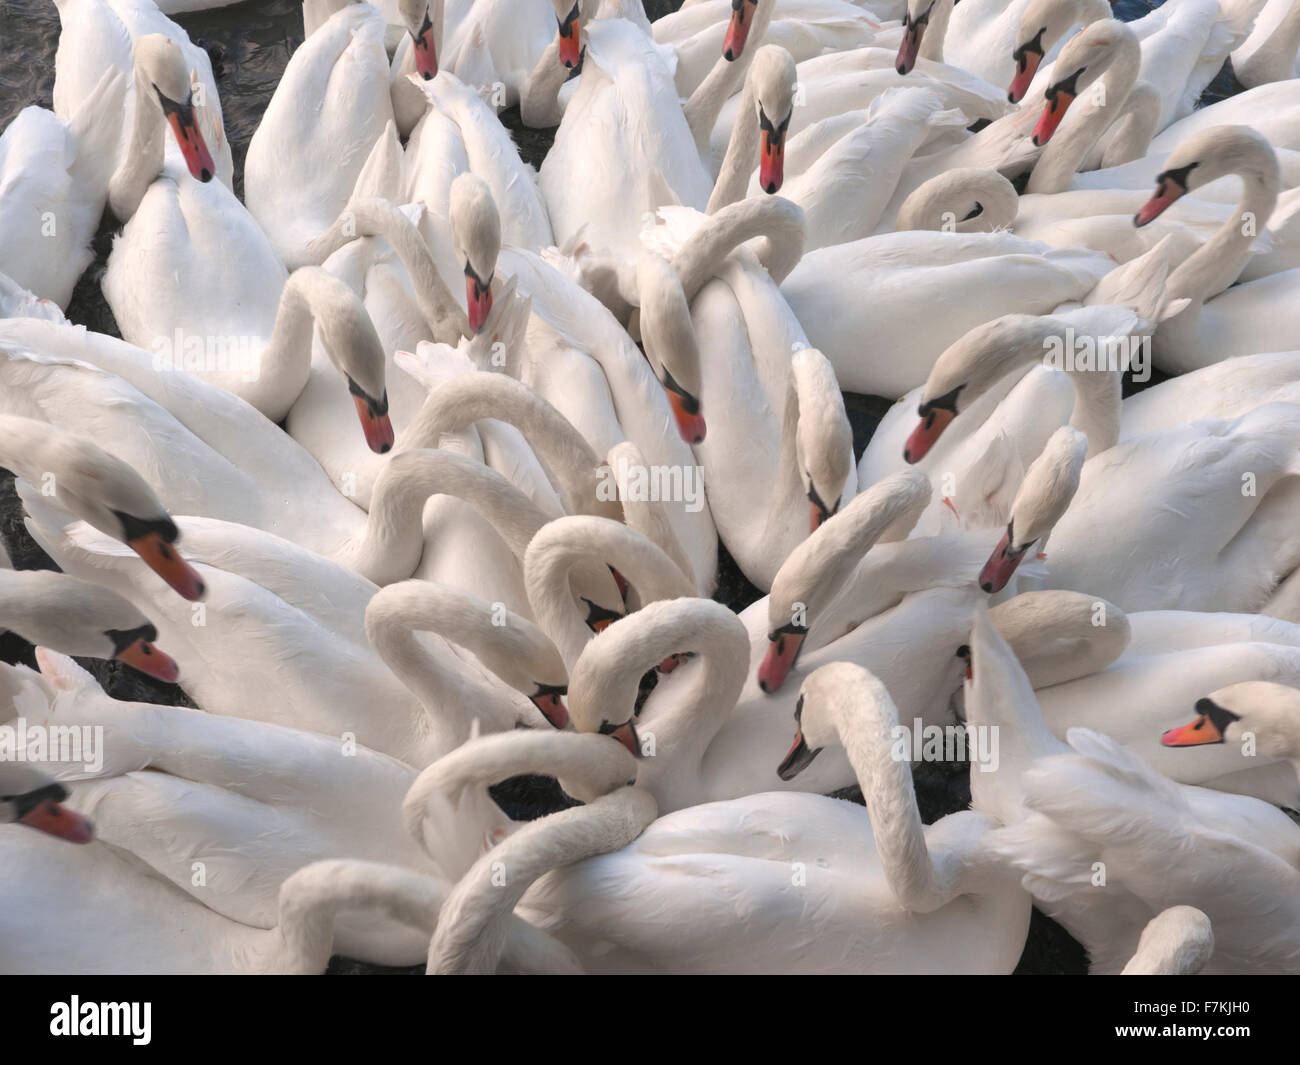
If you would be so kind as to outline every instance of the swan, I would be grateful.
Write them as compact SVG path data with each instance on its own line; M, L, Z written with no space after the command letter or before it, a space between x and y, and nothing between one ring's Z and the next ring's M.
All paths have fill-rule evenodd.
M176 682L179 673L175 662L155 645L158 629L128 601L110 590L85 581L44 570L17 571L0 569L0 628L14 632L30 643L45 646L65 654L121 661L140 672L170 684Z
M1190 723L1165 732L1161 738L1162 746L1181 749L1216 744L1234 744L1267 757L1285 760L1300 774L1300 744L1297 740L1297 726L1300 722L1300 691L1295 686L1270 681L1256 680L1227 685L1195 701L1196 719Z
M177 553L178 527L148 485L135 470L88 439L32 419L0 415L0 464L57 505L105 535L127 546L178 594L188 600L202 599L206 588L195 570Z
M68 797L67 789L47 775L24 764L0 764L0 824L21 824L68 842L86 844L93 838L93 825L81 815L61 805Z
M1295 924L1278 908L1290 905L1300 852L1300 834L1281 811L1258 800L1170 782L1106 736L1079 727L1068 730L1068 746L1048 733L1022 670L987 616L978 616L972 633L973 679L966 684L967 721L1001 730L1000 764L995 772L972 774L972 807L1005 825L987 835L987 847L1025 874L1022 881L1048 915L1061 922L1088 950L1092 973L1119 972L1135 953L1143 928L1155 915L1175 904L1196 906L1214 925L1215 951L1205 971L1238 973L1294 970L1297 941L1284 932ZM1105 869L1105 884L1097 885L1097 869Z
M1043 314L1086 295L1115 264L1107 255L1083 249L1055 249L1005 233L940 233L915 231L868 238L821 249L806 255L780 288L807 333L808 342L830 358L842 390L897 397L922 382L941 352L976 326L1007 313ZM870 352L863 351L863 337L871 338ZM859 298L864 290L874 294L870 302Z
M1248 258L1259 219L1268 219L1278 198L1278 163L1272 147L1261 135L1244 126L1224 126L1193 133L1167 157L1153 196L1135 215L1136 225L1147 224L1183 195L1229 173L1241 175L1243 186L1239 206L1215 236L1171 273L1166 288L1171 299L1189 299L1190 307L1162 322L1153 337L1157 366L1172 372L1186 372L1238 355L1288 350L1293 332L1286 309L1291 303L1288 295L1300 281L1296 268L1228 289Z
M1269 403L1236 417L1207 419L1134 438L1103 452L1085 463L1075 498L1053 532L1048 581L1043 587L1072 588L1098 595L1128 610L1171 609L1257 610L1300 562L1294 517L1298 498L1300 409L1290 403Z
M1298 75L1297 53L1300 49L1300 10L1292 0L1268 0L1260 12L1248 37L1231 54L1234 77L1249 89L1272 82L1288 80Z
M116 71L106 71L92 95L66 120L43 108L29 107L19 113L0 136L0 269L18 286L65 309L78 279L93 259L90 243L97 229L107 196L126 83Z
M653 803L632 804L641 787L611 793L592 805L522 828L477 863L457 885L442 912L430 950L430 967L447 973L489 969L495 936L488 931L523 895L518 912L574 949L590 972L1007 972L1020 956L1028 924L1029 902L1003 869L986 859L982 840L994 822L973 813L958 813L924 829L915 805L909 766L891 755L898 712L881 682L859 666L833 662L805 680L796 721L796 746L781 768L783 775L795 775L816 747L844 745L863 788L867 808L811 794L764 794L682 810L654 820ZM527 883L508 891L488 890L490 858L523 870ZM758 925L737 917L738 898L744 911L767 915ZM665 938L664 920L690 934Z
M953 13L951 41L944 44L961 46L969 62L961 64L994 84L1008 84L1008 99L1016 104L1026 95L1041 65L1068 37L1070 29L1076 24L1082 27L1112 17L1110 5L1096 0L1013 0L999 16L980 25L970 25L966 10L959 6Z
M366 3L347 3L307 38L292 56L250 142L245 165L245 198L249 211L263 229L272 248L288 268L302 265L306 243L326 230L346 205L372 146L393 118L383 16Z
M1135 953L1121 971L1121 975L1195 975L1201 971L1214 952L1214 938L1209 918L1195 907L1178 905L1169 907L1151 919L1142 931Z
M126 139L134 126L135 84L133 79L133 52L146 35L160 35L172 41L182 53L187 85L191 87L176 102L192 101L196 125L215 162L214 176L229 189L234 187L233 150L226 136L216 78L206 49L193 43L184 28L161 12L152 0L58 0L57 7L61 26L55 58L54 112L68 122L88 103L99 100L100 82L109 71L120 73L127 82L120 112L112 116L116 139L105 152L105 163L111 171L126 162L129 146ZM168 145L168 156L179 156L178 145Z

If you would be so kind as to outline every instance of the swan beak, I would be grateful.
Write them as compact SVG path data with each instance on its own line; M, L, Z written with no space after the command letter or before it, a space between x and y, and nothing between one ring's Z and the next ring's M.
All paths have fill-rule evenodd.
M481 281L467 263L465 271L468 317L471 328L475 334L481 331L492 309L491 275L486 281Z
M639 738L633 721L629 720L623 724L610 730L606 734L610 735L623 744L634 757L641 757L641 751Z
M47 799L17 821L36 830L72 843L83 844L91 842L93 838L93 824L80 814L65 807L51 799Z
M560 23L558 32L559 54L560 61L568 69L573 69L579 64L581 52L579 3L575 3L565 20Z
M1165 177L1160 182L1154 195L1137 213L1134 218L1135 226L1140 227L1144 226L1159 216L1170 206L1184 195L1185 191L1174 181L1169 178Z
M955 411L935 406L928 411L910 435L904 447L903 456L906 463L913 464L924 458L956 415Z
M424 80L432 80L438 74L438 63L432 23L427 10L419 33L413 36L414 55L416 67L418 72Z
M368 446L372 452L384 454L391 450L395 441L395 435L387 409L387 403L375 404L366 395L354 394L353 398Z
M979 585L985 593L995 593L1002 590L1015 572L1024 554L1024 549L1013 551L1010 544L1009 532L1004 532L1002 538L992 554L983 567L979 576Z
M765 694L772 694L778 691L784 683L789 672L796 662L807 633L786 631L769 638L769 645L758 671L758 685Z
M918 58L926 23L922 22L909 22L904 31L904 35L897 54L896 69L900 75L906 75L912 71Z
M780 764L777 769L777 773L781 780L790 781L807 767L820 752L821 748L810 749L803 738L801 729L798 729L792 747Z
M677 668L683 660L683 656L679 654L673 654L664 659L658 666L657 669L660 674L668 674Z
M1076 96L1063 90L1057 90L1051 97L1043 111L1033 133L1032 142L1037 147L1041 147L1049 142Z
M700 444L705 439L707 428L698 400L684 393L668 390L667 395L682 440L689 444Z
M810 535L816 532L824 522L829 520L834 515L834 511L828 510L818 499L810 499Z
M179 669L176 663L171 657L159 650L150 642L142 638L137 640L114 657L138 671L166 683L175 683L179 676Z
M204 183L208 182L215 176L215 164L198 126L193 104L164 106L166 117L192 176L197 180Z
M1185 747L1226 743L1222 728L1215 720L1216 716L1230 723L1236 717L1207 698L1203 698L1197 701L1195 708L1198 714L1196 720L1186 725L1166 731L1161 738L1162 745L1168 747Z
M1009 85L1008 100L1012 103L1019 103L1028 90L1036 74L1043 57L1041 52L1023 50L1017 58L1017 71Z
M723 45L723 56L726 61L731 62L739 58L742 54L746 44L751 24L751 6L756 8L755 0L733 0L731 14Z
M546 718L551 725L557 729L563 729L567 726L569 719L567 709L561 696L554 691L532 696L532 701Z
M761 188L768 194L774 194L781 188L783 181L784 144L785 138L784 131L780 132L763 129L759 171Z
M180 556L173 544L169 543L156 531L151 531L127 541L128 546L156 573L183 598L193 601L201 599L205 593L205 585L196 570Z

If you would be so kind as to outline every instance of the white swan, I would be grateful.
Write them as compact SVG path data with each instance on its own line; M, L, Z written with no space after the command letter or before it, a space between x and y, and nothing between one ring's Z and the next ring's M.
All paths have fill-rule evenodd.
M1238 81L1250 89L1263 84L1291 79L1297 75L1297 53L1300 49L1300 8L1291 0L1268 0L1260 12L1248 37L1232 53L1233 71Z
M327 229L345 206L373 144L393 118L383 17L367 3L347 3L306 39L290 59L273 96L250 143L245 166L245 200L281 260L290 268L300 265L306 244Z
M795 726L796 744L782 774L795 774L815 747L844 744L866 795L867 809L813 794L768 794L700 806L661 817L622 850L620 836L634 836L654 814L653 804L632 805L640 787L612 793L588 807L521 829L467 872L444 907L430 951L431 969L459 972L490 968L496 936L486 930L508 912L523 889L488 890L490 859L505 861L535 883L522 898L519 913L573 947L590 972L1007 972L1019 959L1030 915L1027 899L985 855L983 841L991 820L960 812L924 829L915 805L909 766L891 755L898 713L881 682L857 666L836 662L806 680ZM665 919L685 934L664 937Z
M93 836L93 826L81 815L60 805L67 797L67 790L55 780L24 764L13 763L0 766L0 825L18 823L72 843L89 843Z
M1193 975L1200 972L1214 952L1214 936L1209 918L1193 906L1171 906L1152 918L1141 933L1136 951L1122 971L1120 975Z

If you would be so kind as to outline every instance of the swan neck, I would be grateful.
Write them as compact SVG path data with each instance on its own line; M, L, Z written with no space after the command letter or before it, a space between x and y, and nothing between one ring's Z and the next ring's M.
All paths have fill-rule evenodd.
M755 237L767 237L757 256L777 285L781 283L802 257L804 241L804 213L795 205L779 196L766 196L762 198L747 198L720 209L712 215L681 245L672 261L687 301L692 302L703 286L721 267L724 260L736 248Z
M775 0L759 0L744 50L739 60L728 62L723 56L719 56L705 78L690 96L682 109L699 153L707 158L711 133L726 102L747 79L747 75L754 58L762 43L775 8Z
M559 94L568 77L570 72L559 60L558 37L552 40L535 65L520 92L520 110L522 123L530 128L550 128L558 125L564 115L559 103Z
M757 119L757 92L753 78L746 78L742 91L740 103L718 176L706 208L706 213L711 215L724 206L746 198L750 177L757 163L759 151L759 131Z
M1120 437L1122 406L1122 380L1120 372L1108 370L1078 370L1070 373L1075 389L1075 401L1069 425L1082 433L1088 438L1087 458L1106 450L1118 443Z
M156 98L152 85L140 69L136 69L132 131L127 151L110 181L109 192L110 205L116 218L125 223L134 215L149 188L163 169L165 157L165 127L161 107Z
M1278 197L1278 174L1275 166L1254 171L1238 171L1243 181L1243 194L1236 211L1207 242L1172 272L1166 286L1169 301L1186 298L1196 301L1203 301L1223 290L1234 282L1251 253L1250 249L1262 227L1266 224L1275 207ZM1246 225L1247 217L1254 223Z

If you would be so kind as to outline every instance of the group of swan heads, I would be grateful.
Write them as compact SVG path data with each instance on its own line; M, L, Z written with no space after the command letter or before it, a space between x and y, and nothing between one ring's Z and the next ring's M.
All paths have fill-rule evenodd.
M1092 24L1070 40L1062 50L1054 68L1054 73L1062 72L1046 90L1046 104L1032 135L1032 143L1041 148L1050 141L1073 102L1105 73L1126 48L1134 54L1130 58L1136 60L1139 49L1134 33L1118 20L1111 19Z
M93 838L93 826L90 820L61 804L68 798L68 791L56 781L25 765L17 763L7 763L0 767L0 823L17 823L66 841L81 844L89 843Z

